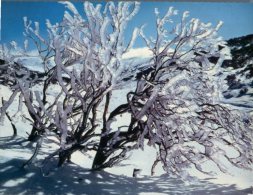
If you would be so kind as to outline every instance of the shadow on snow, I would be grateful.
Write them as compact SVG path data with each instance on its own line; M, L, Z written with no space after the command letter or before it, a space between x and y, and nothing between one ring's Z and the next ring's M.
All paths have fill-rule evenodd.
M245 195L251 193L251 189L237 190L235 185L220 185L209 182L208 179L204 180L200 180L194 184L187 185L180 179L171 178L167 175L163 175L159 177L154 177L132 178L108 173L103 171L97 172L92 172L72 163L67 164L63 167L57 169L53 171L47 176L43 176L39 168L31 166L28 168L20 168L25 161L17 158L1 163L0 166L0 194L59 194L72 194L105 195L113 194L136 195L142 193L153 194L157 193L168 194L190 194L198 195L210 194Z

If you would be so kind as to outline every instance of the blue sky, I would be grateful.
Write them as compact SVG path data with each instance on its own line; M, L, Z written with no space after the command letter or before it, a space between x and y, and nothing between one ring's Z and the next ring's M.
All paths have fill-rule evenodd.
M147 35L155 35L155 25L154 8L157 7L162 15L171 6L172 6L179 10L179 14L182 14L186 10L190 11L190 17L198 18L204 22L210 22L215 24L220 20L224 21L224 25L220 31L220 35L227 39L253 33L253 3L201 3L163 2L142 2L140 11L129 24L126 32L126 36L128 39L131 30L136 26L141 26L143 23L147 24L145 31ZM45 28L45 20L48 19L53 23L61 21L65 9L63 5L56 2L12 2L2 1L2 37L1 42L4 43L14 40L18 42L19 44L23 42L23 17L26 16L33 21L37 21L41 24L41 29ZM75 4L80 13L83 13L83 4L80 2L75 2ZM141 39L137 39L136 47L140 47L144 44ZM47 32L42 30L44 35Z

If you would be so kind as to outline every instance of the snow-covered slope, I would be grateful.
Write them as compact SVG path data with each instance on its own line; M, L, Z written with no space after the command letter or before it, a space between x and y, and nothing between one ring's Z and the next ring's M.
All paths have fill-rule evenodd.
M223 91L224 98L224 102L232 104L236 106L248 108L253 108L253 35L248 35L246 36L240 37L228 40L227 43L231 50L232 59L224 61L223 66L224 70L223 79L227 82L227 86L225 91Z
M178 194L199 195L211 194L216 195L220 194L231 195L246 195L251 193L251 189L239 189L234 185L229 184L225 185L212 183L212 178L197 181L193 184L185 184L182 180L165 175L152 177L146 176L134 178L118 174L114 174L107 171L93 172L74 163L70 163L61 168L54 170L51 175L42 176L41 170L33 166L23 169L19 167L27 160L29 155L31 155L31 151L22 145L26 145L20 138L13 139L8 137L6 138L0 138L0 144L1 148L0 157L0 194L7 195L16 195L20 194L33 195L48 195L52 194L57 195L76 195L80 194L85 195L107 195L111 194L118 195L167 195L169 194L174 195Z
M65 164L62 168L56 168L57 159L53 159L40 169L33 165L23 168L20 167L30 158L35 148L35 146L26 141L23 137L18 136L15 138L8 136L6 137L0 137L0 194L36 194L40 195L57 194L78 194L99 195L108 194L145 195L186 194L193 195L197 194L201 195L210 194L246 195L251 193L250 185L253 181L249 171L236 172L231 168L231 175L220 174L216 177L205 176L197 178L189 183L186 183L180 179L164 174L160 175L159 173L152 177L150 175L150 167L155 156L155 150L151 148L147 148L143 151L137 151L133 152L132 156L120 166L111 168L100 172L92 172L88 170L91 165L91 159L86 155L76 152L72 158L72 163ZM56 146L46 140L42 148L39 153L38 158L35 164L39 167L45 155L51 153ZM142 169L140 176L137 179L132 177L133 168L138 168ZM6 130L4 133L9 135L12 133ZM209 169L214 169L214 167L209 167Z

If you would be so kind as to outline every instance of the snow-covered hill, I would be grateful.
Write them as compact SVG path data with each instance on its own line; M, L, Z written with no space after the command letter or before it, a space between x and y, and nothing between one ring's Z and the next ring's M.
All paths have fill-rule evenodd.
M231 50L232 60L225 60L223 64L224 72L223 76L227 84L227 89L223 93L224 97L224 101L233 105L248 108L253 108L253 35L249 35L241 37L234 38L227 41L228 45Z

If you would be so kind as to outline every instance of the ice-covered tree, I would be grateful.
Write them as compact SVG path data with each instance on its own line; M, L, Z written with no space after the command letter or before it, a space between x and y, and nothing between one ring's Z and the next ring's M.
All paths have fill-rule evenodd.
M131 75L135 67L131 66L131 62L124 62L121 56L132 48L138 33L138 28L134 29L132 36L129 42L125 43L124 38L124 32L127 24L137 12L139 8L139 2L127 3L119 2L117 6L111 2L107 3L103 11L101 11L101 5L95 6L88 2L83 3L86 16L84 19L70 2L62 2L68 10L64 14L63 21L54 25L47 21L48 40L40 35L39 23L35 22L34 25L24 16L25 33L26 37L34 42L36 46L38 56L42 60L44 67L43 75L46 75L39 84L39 88L34 89L35 81L38 78L31 79L28 73L20 77L16 76L16 68L14 68L12 78L15 79L15 85L11 87L14 92L11 98L4 105L1 109L1 118L3 119L7 109L17 95L20 93L20 104L24 101L29 113L33 128L29 138L33 140L46 133L55 132L59 138L60 144L60 148L58 152L60 157L59 166L76 150L85 150L91 145L91 149L97 149L97 144L90 139L101 135L101 132L97 133L95 131L100 124L102 128L102 134L106 127L102 127L108 110L108 104L112 91L124 85L123 80ZM5 59L8 65L20 62L20 56L16 53L2 52L6 55L14 60ZM47 94L53 85L56 90L53 98ZM105 105L103 109L100 105L105 98ZM102 116L98 116L98 109L102 110Z
M214 27L210 24L206 24L196 19L188 19L189 13L184 11L180 24L173 25L173 19L178 11L170 7L165 15L161 17L159 11L155 8L156 22L156 35L152 39L145 36L144 27L134 29L130 41L124 41L127 24L139 10L139 2L122 2L116 3L108 2L103 9L100 4L95 6L88 2L84 2L85 17L81 16L72 3L68 2L62 2L67 8L62 21L53 25L47 20L48 38L43 38L40 34L39 24L30 22L24 17L25 31L25 36L34 42L37 48L37 54L42 62L44 71L40 75L23 68L24 74L16 73L16 66L4 74L13 78L12 88L13 93L9 101L5 102L1 108L1 119L7 112L8 106L12 103L15 96L19 95L20 105L24 102L29 114L25 118L30 121L33 127L29 138L31 140L53 134L58 138L59 149L50 156L59 155L59 166L69 159L72 153L78 150L83 151L92 150L96 151L92 168L99 169L112 166L125 159L130 150L147 147L146 143L157 148L158 152L152 170L152 174L157 163L161 162L166 172L182 175L186 168L192 166L201 172L208 173L200 166L207 161L213 161L221 171L226 172L225 168L220 160L223 157L236 166L243 168L249 168L252 163L252 119L245 114L219 103L219 93L223 83L219 79L220 66L224 59L228 56L226 44L217 33L222 23ZM138 34L143 39L152 54L146 63L137 63L122 57L131 50ZM129 89L126 103L110 109L111 98L115 90L123 88ZM3 60L11 64L19 64L21 58L16 53ZM130 117L129 123L122 125L116 123L120 116ZM226 146L235 151L236 156L229 156ZM136 86L134 90L128 87L130 82L135 82ZM55 90L53 96L48 94L51 89ZM30 55L24 50L25 55Z
M221 25L221 22L215 27L211 29L210 24L205 24L196 19L192 19L187 22L188 12L184 12L180 24L176 25L169 33L165 28L166 23L171 21L171 17L178 12L171 7L164 17L160 18L157 10L155 11L157 18L156 23L157 35L155 40L149 39L141 32L141 35L153 53L150 72L139 81L136 91L132 96L131 103L138 102L138 104L131 104L131 111L134 117L140 121L143 130L139 138L139 142L142 146L145 138L149 140L149 145L159 145L159 152L155 163L161 161L164 167L167 172L183 174L182 173L186 167L193 166L198 170L205 173L201 165L205 162L211 160L222 172L228 171L223 167L222 156L236 166L245 168L249 168L252 161L252 156L251 152L252 148L252 126L250 129L250 119L246 116L242 115L237 111L230 109L219 103L219 88L220 90L222 81L218 80L219 68L226 56L224 41L216 34ZM237 152L237 157L231 157L223 147L225 144L233 150ZM172 35L172 39L166 39Z
M138 74L138 80L136 90L128 93L128 104L120 107L119 112L131 112L131 122L128 127L127 132L123 131L110 134L114 141L110 141L111 147L104 150L110 154L115 150L127 151L131 148L127 146L129 142L134 141L134 146L143 148L146 140L148 140L148 145L157 146L159 150L157 157L152 168L152 174L157 163L161 162L166 171L175 174L181 174L188 167L193 166L198 170L202 172L207 173L201 166L205 161L213 161L221 171L226 172L221 159L224 157L231 163L236 166L243 168L249 168L252 163L252 135L251 119L245 114L227 107L219 103L219 93L223 83L219 79L220 70L219 69L224 59L228 57L227 49L224 41L218 36L217 32L222 24L221 21L216 27L211 27L211 24L205 24L196 19L187 20L189 13L184 12L180 23L175 26L170 31L164 26L171 25L173 16L177 14L177 11L171 7L163 17L160 17L158 10L154 10L157 18L156 25L157 34L155 38L147 38L141 29L140 33L153 55L145 70ZM224 149L224 144L236 152L236 157L228 155L228 149ZM108 123L112 122L110 121L113 116L108 118Z

